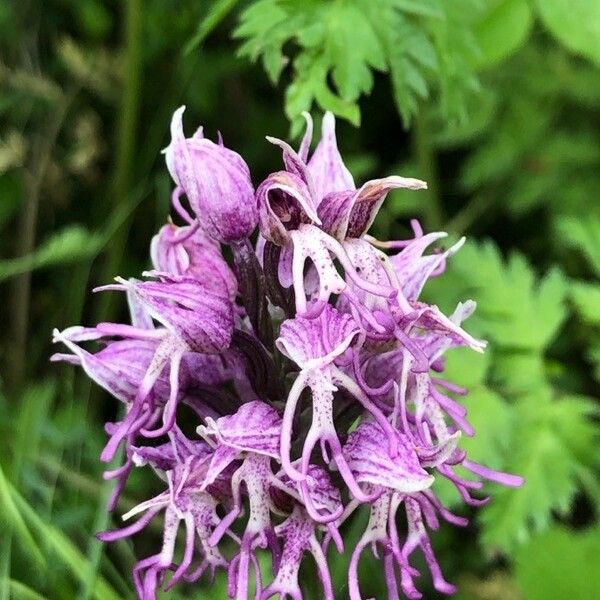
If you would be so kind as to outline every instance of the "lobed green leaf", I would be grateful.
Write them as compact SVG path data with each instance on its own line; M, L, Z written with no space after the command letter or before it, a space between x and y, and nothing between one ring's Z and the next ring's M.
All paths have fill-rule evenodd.
M502 550L509 553L530 537L531 533L546 528L554 511L565 514L570 510L571 501L578 487L578 473L582 470L586 471L597 465L598 458L594 450L597 443L597 429L590 417L596 410L592 401L586 398L567 396L555 400L546 390L516 404L514 414L515 426L510 443L511 451L506 469L525 477L525 483L519 490L494 486L492 503L481 511L481 522L483 527L482 540L485 546Z

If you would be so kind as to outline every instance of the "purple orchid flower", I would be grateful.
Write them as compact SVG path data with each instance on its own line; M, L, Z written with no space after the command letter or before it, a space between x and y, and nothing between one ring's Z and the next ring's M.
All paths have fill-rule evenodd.
M453 593L454 588L444 580L438 563L433 553L423 522L421 506L427 504L426 513L437 529L433 508L439 503L428 490L435 479L425 471L417 450L408 436L398 433L400 453L392 458L386 450L385 434L376 423L364 422L349 437L344 449L349 465L357 479L373 487L379 494L371 505L370 518L366 530L353 552L349 568L349 588L351 600L362 600L358 583L358 563L363 550L369 545L381 544L386 580L391 598L399 598L395 570L399 569L402 588L407 597L417 600L422 595L414 588L413 577L418 574L409 563L409 557L416 547L420 546L433 577L434 588L443 593ZM396 523L396 515L400 504L404 504L407 516L408 532L405 542L401 545ZM443 515L462 525L467 523L443 509ZM436 466L437 461L427 460L427 466Z
M462 327L475 308L474 301L461 302L450 316L419 298L428 279L442 275L448 259L460 249L463 239L443 251L434 248L445 232L424 233L415 220L412 239L388 242L375 239L367 232L391 189L417 190L427 187L421 180L392 176L356 185L338 150L333 114L324 115L320 142L310 154L313 126L310 116L298 152L282 140L267 138L281 149L284 168L266 177L254 194L248 166L237 153L204 137L201 129L189 139L183 135L182 107L174 113L166 162L176 186L170 199L179 226L168 220L152 240L150 253L154 269L146 280L124 279L98 289L125 291L131 324L106 323L54 332L54 339L68 348L51 359L81 366L88 376L125 405L121 421L105 424L109 439L100 458L108 462L123 445L125 462L103 476L117 482L108 508L113 509L133 469L152 469L160 488L123 517L139 519L122 529L99 533L100 540L111 541L140 533L160 513L164 513L162 547L134 565L133 580L139 600L155 600L158 589L226 570L230 598L247 600L253 586L255 600L304 598L299 573L303 559L314 558L324 600L335 600L326 552L331 539L340 553L345 548L342 524L363 503L369 508L369 526L351 551L348 578L350 600L362 600L357 567L368 545L382 560L389 599L422 597L414 582L419 573L410 562L416 549L421 548L437 591L452 594L455 588L445 580L428 536L444 521L460 527L468 522L445 508L431 487L437 477L448 479L468 506L485 504L484 479L507 486L522 485L521 477L493 470L470 459L459 445L463 435L475 435L460 397L467 392L443 377L445 352L460 345L481 353L486 345ZM266 584L258 562L261 548L271 560L272 576ZM188 439L181 431L196 426L199 439ZM180 560L176 547L180 532L184 543ZM257 244L250 240L258 223ZM397 527L401 512L407 527Z
M320 168L318 160L329 161L328 156L318 148L308 165L288 144L274 138L267 138L282 148L286 170L270 175L257 189L260 234L273 243L291 249L291 277L293 281L298 314L306 314L307 293L304 275L305 263L309 260L318 276L317 308L321 308L332 294L348 293L347 280L366 292L389 299L394 299L399 291L385 284L373 284L359 275L342 244L325 228L317 210L322 199L318 194L324 190L322 180L317 189L313 183L310 164L314 170ZM371 198L377 196L381 201L393 186L376 181L365 185L365 195L356 194L359 202L371 203ZM345 278L340 275L332 259L333 254L344 268ZM348 204L348 216L353 208ZM395 178L398 185L403 178ZM364 214L361 208L356 214Z
M324 600L335 600L327 561L322 547L317 538L318 523L314 521L302 505L296 503L287 519L275 528L276 535L284 540L282 554L274 581L261 593L261 600L266 600L277 594L282 599L288 596L294 600L302 600L302 595L298 581L299 567L307 551L313 556L322 588ZM307 474L311 482L308 492L313 506L318 510L331 514L341 515L343 509L339 490L332 485L329 475L323 468L311 465ZM326 525L331 533L339 540L339 533L331 522ZM290 480L285 480L291 488L295 484Z
M300 317L285 321L282 325L276 345L283 354L294 361L301 369L290 391L286 404L281 435L281 460L283 468L291 479L302 482L306 479L313 449L320 443L324 461L329 462L329 452L354 497L366 501L370 498L361 490L346 463L333 418L333 407L334 393L340 386L354 396L382 425L390 436L390 446L395 450L396 444L394 432L385 416L350 377L334 364L359 336L360 330L351 316L342 314L328 304L318 318L308 319ZM313 411L312 422L305 439L300 462L300 471L291 464L291 443L294 415L302 392L307 386L311 390ZM318 518L309 503L307 507L313 518Z
M271 467L271 460L280 458L279 444L282 419L272 407L260 401L252 401L242 405L234 415L222 417L217 420L207 419L207 424L198 428L198 432L214 449L203 485L203 489L211 485L224 469L234 461L241 460L241 464L234 472L231 479L233 508L221 521L210 540L211 544L217 544L222 536L242 512L242 485L244 483L249 505L249 515L238 553L230 563L230 589L237 600L245 600L248 594L250 562L254 563L257 589L261 588L261 579L255 554L256 548L270 548L275 565L279 559L279 550L270 516L273 504L270 492L271 487L279 485Z
M152 330L159 337L160 342L138 390L138 403L146 397L167 364L170 364L170 395L162 415L163 425L152 432L145 430L145 435L155 437L163 435L170 430L175 421L177 404L179 372L183 356L189 351L210 354L214 354L225 351L230 344L233 331L233 316L232 307L225 289L217 291L193 279L172 276L162 273L157 275L158 281L127 281L121 278L117 278L118 283L105 286L97 290L110 290L127 291L143 305L151 316L164 325L164 329ZM135 335L139 332L132 332L125 326L117 326L106 332L114 335L131 334Z
M54 330L54 342L62 342L73 354L57 353L51 356L51 361L63 361L81 366L88 376L125 405L125 414L122 420L116 423L107 423L105 428L110 438L101 455L101 460L108 462L113 458L118 447L125 439L133 443L136 437L153 426L172 395L171 383L164 371L158 374L147 394L140 392L140 385L144 382L161 340L151 335L152 330L140 330L136 338L134 327L129 330L131 338L111 340L114 324L99 324L96 328L73 327L61 332ZM221 385L235 377L223 356L188 353L183 356L178 376L176 403L185 403L201 418L216 414L199 393L198 386L210 386ZM104 479L117 479L117 484L109 501L109 510L113 511L132 468L131 454L128 450L125 463L121 467L104 473ZM107 344L93 355L78 344L92 340L99 340Z
M139 520L123 529L100 533L97 537L102 541L113 541L139 533L161 511L165 510L163 542L160 552L138 562L132 573L139 600L155 600L157 588L162 585L165 574L170 570L175 571L165 589L169 589L180 580L195 581L208 569L214 574L216 568L227 568L227 562L217 548L208 541L219 522L216 509L220 502L218 496L202 486L212 451L207 444L188 441L179 431L174 431L170 443L154 448L135 448L134 453L134 462L139 465L149 464L167 480L168 490L136 506L123 516L124 521L143 512ZM178 566L173 563L177 535L181 522L185 524L185 546L182 561ZM200 545L200 563L195 570L190 571L196 548L196 538Z

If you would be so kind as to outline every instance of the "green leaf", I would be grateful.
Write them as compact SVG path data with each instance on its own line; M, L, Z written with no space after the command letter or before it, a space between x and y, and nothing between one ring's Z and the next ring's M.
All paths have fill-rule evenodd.
M356 126L360 121L360 114L358 106L352 102L346 102L332 92L326 80L327 66L322 56L313 56L306 54L298 57L295 62L301 75L289 86L286 92L285 107L286 114L290 120L297 119L302 111L309 111L315 99L323 110L329 110L346 119Z
M444 377L453 382L469 390L484 383L492 357L491 352L477 353L466 347L458 347L450 350L444 355L445 359Z
M600 277L600 215L596 214L588 214L586 218L566 217L559 219L556 225L559 234L568 245L575 249L579 250L586 258L594 270L596 275Z
M430 88L438 88L445 114L464 114L464 93L476 86L470 59L476 51L473 33L463 15L479 0L455 0L449 3L438 0L339 0L335 2L319 2L315 0L259 0L243 11L234 37L243 39L239 54L255 61L260 58L271 82L277 82L284 68L291 63L292 77L285 94L287 115L294 123L302 110L309 110L315 101L323 110L330 110L356 125L361 121L357 102L362 95L369 94L373 86L373 71L390 72L396 105L406 125L417 109L419 102L429 96Z
M533 14L528 2L524 0L493 0L487 2L484 12L477 21L475 27L477 41L481 51L476 66L487 68L501 62L523 45L530 33L533 23Z
M459 447L467 452L470 459L496 469L502 469L505 464L505 457L514 423L513 409L496 393L483 385L469 390L469 394L460 402L468 409L467 418L477 433L474 437L463 436Z
M49 417L50 408L56 393L56 383L53 379L43 382L29 385L19 399L19 409L15 424L15 434L13 456L10 467L9 475L12 481L18 485L21 477L21 471L25 461L38 453L40 444L41 432Z
M14 600L47 600L45 597L38 593L34 590L23 583L10 578L8 582L8 587L10 591L10 597Z
M200 23L196 32L192 38L187 43L184 48L183 53L188 54L203 43L206 38L233 9L239 0L218 0L210 6L207 14Z
M443 115L436 111L430 111L429 119L431 123L429 127L435 147L441 149L453 149L475 143L478 139L487 129L493 121L498 100L495 92L487 88L482 88L478 94L470 99L467 109L469 114L469 119L463 123L447 123Z
M279 0L262 0L250 5L242 14L239 27L234 31L234 37L243 39L244 42L239 49L239 55L248 57L253 63L262 55L263 64L272 82L277 82L279 76L287 61L284 57L282 51L283 44L293 35L294 29L299 30L303 23L302 15L295 15L284 9Z
M593 0L536 0L536 5L542 21L553 35L570 50L600 64L600 3Z
M562 396L559 400L554 402L552 408L552 419L557 423L561 423L562 438L569 451L580 467L585 468L595 467L599 464L600 458L597 452L597 445L599 432L595 420L598 416L598 408L596 400L580 395L571 394Z
M370 69L382 71L386 70L386 61L380 41L363 13L354 5L341 5L339 9L331 14L327 33L333 80L342 98L351 102L356 101L361 94L370 92L373 85L373 77Z
M45 543L45 547L51 550L64 566L68 568L75 578L84 583L87 575L87 561L81 552L61 530L54 526L45 522L37 512L17 490L10 486L10 497L28 525ZM92 595L97 600L119 600L119 596L108 582L103 577L99 576L95 579Z
M444 13L439 2L436 0L391 0L388 4L410 15L438 18L444 18Z
M468 106L469 115L487 112L474 140L473 149L461 168L460 185L473 199L456 217L456 224L462 232L483 215L485 221L506 216L514 218L537 209L552 221L561 216L598 214L596 203L588 201L596 195L600 185L600 138L593 135L589 120L578 117L597 104L600 87L600 70L568 54L561 47L546 43L535 36L504 65L497 65L482 75L495 100L492 106L478 95L475 99L476 107ZM451 133L459 144L469 140L461 140L460 134L464 128L468 137L472 130L467 126ZM436 124L438 130L446 130L444 120L438 117ZM553 241L561 246L564 239L559 235Z
M465 15L478 14L484 4L478 0L451 0L440 3L445 15L443 20L434 21L432 25L433 42L438 56L439 68L437 75L441 109L447 121L453 124L466 122L468 118L467 107L467 101L474 93L480 91L480 85L479 80L472 67L477 61L480 51L471 24Z
M578 487L577 476L580 471L592 468L598 461L595 451L597 443L597 430L590 417L596 410L593 402L585 398L571 397L552 399L549 393L544 392L523 400L515 406L514 420L515 428L510 444L511 451L506 469L525 478L525 484L517 490L494 485L493 500L481 513L481 522L483 527L482 540L487 547L500 549L510 553L518 544L527 541L532 531L544 530L550 521L552 510L564 514L569 511L571 500Z
M33 253L19 258L4 260L0 260L0 281L7 279L31 270L70 263L94 255L98 250L101 239L79 226L70 226L54 234L47 240Z
M513 398L531 394L542 388L548 388L547 377L543 355L537 352L504 351L500 350L494 354L491 382L505 397Z
M435 48L432 41L432 35L423 22L410 18L403 12L396 10L392 4L380 1L363 3L365 13L382 42L388 60L394 99L398 110L405 124L410 123L411 116L417 111L419 102L429 96L429 84L426 79L426 73L436 71L439 66ZM437 11L436 16L443 17L443 12Z
M37 564L44 566L46 562L44 557L17 505L11 495L12 485L5 476L4 471L0 465L0 516L1 528L5 533L12 532L25 550L27 555Z
M468 242L450 262L447 273L443 277L428 283L427 293L431 299L445 298L445 308L450 311L458 301L472 297L478 304L478 309L469 322L469 329L489 339L494 347L524 351L538 351L547 347L558 331L566 315L564 299L568 288L564 276L555 268L539 281L523 256L514 252L506 261L502 258L496 246L490 241L479 244Z
M584 321L593 325L600 325L600 285L596 284L577 281L572 283L569 291L570 297L578 313Z
M596 597L600 586L600 571L597 567L596 557L600 556L600 528L596 526L583 532L576 532L561 526L556 525L534 538L515 553L516 579L524 597L528 600L547 600L551 598L568 598L574 600L588 600Z
M369 93L373 85L372 70L386 70L386 60L380 41L371 25L355 2L348 0L340 2L322 3L311 0L301 2L297 0L262 0L255 3L242 13L239 26L233 35L244 40L239 53L255 61L262 56L263 65L273 83L278 80L282 70L290 61L284 54L284 45L290 41L294 42L298 50L292 64L294 77L286 92L286 113L292 122L305 110L310 110L314 101L324 110L329 110L358 126L360 115L356 101L363 93Z

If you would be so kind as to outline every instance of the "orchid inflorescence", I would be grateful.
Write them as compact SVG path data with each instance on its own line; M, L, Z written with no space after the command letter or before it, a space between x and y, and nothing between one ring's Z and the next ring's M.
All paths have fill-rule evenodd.
M460 248L463 239L445 251L424 252L447 234L427 233L413 220L414 238L384 243L366 234L389 190L400 188L418 190L427 187L423 181L395 176L370 181L357 188L338 151L332 114L323 118L321 139L311 155L312 121L306 114L307 129L298 151L279 139L267 138L282 149L284 169L271 174L254 190L248 166L239 154L206 138L200 128L190 139L183 136L182 107L173 115L166 164L175 183L171 204L181 226L169 221L151 241L152 269L141 279L122 279L98 289L126 292L131 324L104 323L54 332L54 341L63 343L71 352L52 357L81 366L90 377L124 404L123 419L105 426L109 438L100 459L109 463L121 452L122 465L104 476L116 482L109 509L114 510L131 471L148 465L158 476L162 491L122 516L133 524L97 535L104 542L135 535L162 513L164 521L162 548L135 564L132 577L140 600L155 599L157 587L196 581L207 571L227 570L229 595L235 599L303 598L297 575L303 558L312 554L325 600L334 600L327 556L345 550L341 525L363 504L371 512L366 530L352 551L344 596L359 600L358 563L368 545L381 560L390 598L421 598L413 582L418 573L409 561L417 546L422 550L436 590L450 594L456 589L444 579L429 540L428 529L438 529L439 518L462 527L468 521L446 509L431 488L436 476L450 481L467 505L480 506L488 499L472 496L485 479L509 486L520 486L522 478L494 471L470 460L458 446L461 434L474 435L463 406L453 397L466 391L440 378L446 349L463 345L481 353L486 344L470 336L460 325L475 309L474 301L461 302L450 317L418 298L426 281L443 273L447 259ZM271 557L272 573L267 582L259 564L259 549ZM98 340L101 348L93 354L81 345ZM230 246L231 265L223 258L222 246ZM175 551L180 528L184 549ZM258 224L258 239L250 241Z

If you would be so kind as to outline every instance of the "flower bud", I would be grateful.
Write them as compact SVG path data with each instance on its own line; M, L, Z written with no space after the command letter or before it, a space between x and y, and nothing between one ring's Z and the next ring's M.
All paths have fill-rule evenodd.
M190 138L185 138L183 131L182 118L185 107L181 107L174 113L171 124L171 142L165 152L167 167L176 184L182 188L188 197L189 202L206 233L212 238L223 243L229 243L247 238L257 225L257 211L254 196L254 191L248 166L239 154L227 148L221 143L217 144L205 138L201 128Z
M226 290L227 294L233 303L237 292L237 282L235 276L222 255L218 244L210 238L201 230L193 231L193 226L178 227L170 222L162 227L154 237L151 244L151 257L154 268L158 271L181 277L188 277L202 282L210 288L216 291Z

